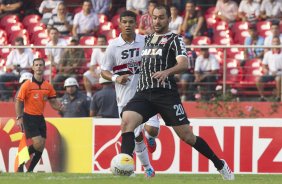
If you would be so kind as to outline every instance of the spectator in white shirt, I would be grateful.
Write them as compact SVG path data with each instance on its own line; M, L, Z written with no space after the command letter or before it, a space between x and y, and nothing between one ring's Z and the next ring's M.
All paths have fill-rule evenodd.
M64 49L62 48L49 48L47 47L54 46L67 46L67 43L65 39L59 38L59 32L57 28L51 28L49 32L49 36L50 40L47 44L46 46L45 53L48 58L49 62L50 60L51 62L52 67L56 67L58 70L58 67L60 63L61 58L64 51Z
M92 53L91 58L89 69L89 70L84 73L83 76L83 80L87 95L87 96L91 97L92 95L92 91L93 85L95 88L95 86L99 88L99 80L101 71L100 69L101 63L105 55L106 48L94 48ZM99 35L97 41L97 45L100 46L104 46L107 44L107 40L105 35Z
M61 1L57 7L57 13L53 14L52 15L50 19L49 18L48 26L49 30L52 26L53 27L57 28L61 35L69 35L71 31L73 22L73 18L71 14L67 12L65 4L62 2Z
M49 21L50 17L51 19L52 14L56 13L56 9L58 5L61 1L62 0L43 0L41 4L40 3L39 11L42 15L42 17L41 21L45 24L47 25Z
M197 85L202 85L206 87L207 89L205 100L209 100L214 97L212 96L214 95L217 78L219 67L219 63L215 56L209 53L209 49L207 48L201 48L200 55L196 58L194 72L195 70L195 83L199 84ZM200 84L203 83L205 84Z
M148 0L126 0L126 9L132 11L138 15L141 15L147 12L148 2Z
M82 7L82 11L78 13L74 16L73 27L73 31L72 29L73 36L82 37L80 36L92 35L98 31L99 25L99 19L97 14L93 12L92 11L92 4L90 0L84 0L83 3Z
M111 0L91 0L93 8L94 13L101 14L108 14L110 10L111 2Z
M183 20L183 18L182 17L178 15L178 11L179 12L176 6L175 5L171 5L173 6L170 6L171 16L171 20L169 24L169 27L170 31L174 32L172 33L180 34L181 32L181 27Z
M272 41L273 37L279 37L280 39L280 43L282 43L282 33L280 33L279 24L279 22L274 21L271 26L271 32L272 34L266 37L264 42L264 46L270 46L272 45ZM265 49L265 52L269 50L270 49Z
M282 4L281 0L263 0L261 4L260 11L260 17L263 19L272 20L276 20L280 21L280 20L282 16Z
M242 0L239 6L238 13L238 17L243 21L247 21L253 23L254 23L258 20L260 13L260 4L256 2L253 0Z
M5 87L5 83L14 81L18 81L21 72L22 73L28 71L30 71L33 63L34 56L31 50L32 49L24 48L16 48L18 49L13 49L9 54L7 58L6 65L6 73L1 74L0 77L0 88L1 100L8 101L11 96L12 98L12 91L10 91ZM15 46L23 46L24 44L24 39L21 37L17 37L14 41Z
M216 4L216 8L215 11L217 15L218 18L231 24L236 21L236 20L238 13L238 6L236 2L232 0L218 0Z
M259 92L260 96L260 101L266 101L266 99L264 96L264 84L268 82L273 81L275 80L276 86L276 94L275 99L276 101L280 101L281 90L281 86L282 66L282 55L281 48L272 48L271 50L265 53L262 64L263 64L263 71L264 75L258 78L257 83L257 88ZM275 36L272 40L272 45L280 45L281 43L279 37Z

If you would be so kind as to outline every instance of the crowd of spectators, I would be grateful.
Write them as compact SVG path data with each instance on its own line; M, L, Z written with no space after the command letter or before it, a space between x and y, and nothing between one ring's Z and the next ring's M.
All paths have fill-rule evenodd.
M38 45L44 45L48 48L43 51L39 49L14 49L5 55L2 48L0 55L4 62L0 76L1 101L7 101L12 98L12 91L7 87L9 82L18 80L20 73L30 68L33 57L42 57L51 63L52 70L49 74L56 90L64 92L63 82L70 77L76 78L82 85L78 86L84 89L87 96L91 97L96 91L101 89L101 84L99 83L101 62L105 52L105 48L83 49L76 49L50 48L50 46L105 45L119 35L118 23L119 13L125 9L133 11L138 15L139 26L136 28L136 32L144 35L153 33L151 16L154 8L161 1L147 0L127 0L118 6L110 0L86 0L76 1L76 8L61 0L43 0L35 10L24 10L25 4L23 0L2 0L0 8L0 34L3 38L0 44L4 45L8 44L23 45L31 44ZM172 32L182 35L187 45L205 45L215 44L224 45L243 44L247 46L262 46L281 45L282 41L281 25L282 11L282 2L278 0L243 0L239 1L231 0L203 1L183 0L164 1L170 3L171 19L169 27ZM204 100L213 100L216 83L220 85L223 67L223 50L217 49L193 49L188 51L191 68L178 77L179 81L179 90L183 100L195 100L195 95L201 94L205 95ZM254 83L258 90L259 100L266 101L263 89L264 83L275 80L276 82L274 86L276 100L280 101L281 85L281 76L282 64L271 65L270 54L279 56L272 56L280 59L281 49L246 48L228 52L226 57L239 60L239 67L251 66L247 63L255 59L260 59L261 74L255 77ZM28 24L24 24L26 18L33 15L40 18L32 18ZM6 18L11 15L16 15L9 23L5 22ZM7 31L17 23L18 31ZM280 38L279 44L273 42L274 38ZM278 64L282 60L276 59ZM227 63L227 67L234 65ZM272 72L267 72L270 67ZM236 80L232 82L241 82Z

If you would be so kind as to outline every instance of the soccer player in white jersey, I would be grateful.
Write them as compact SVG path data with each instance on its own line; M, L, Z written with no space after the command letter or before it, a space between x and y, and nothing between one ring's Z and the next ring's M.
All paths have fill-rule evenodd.
M120 14L120 25L121 33L118 38L114 39L109 45L106 51L104 59L101 66L102 71L101 73L102 77L106 79L111 80L115 83L116 92L117 96L117 102L120 113L129 100L133 97L136 91L139 77L139 70L141 58L141 52L144 46L144 37L135 33L136 23L136 14L130 11L126 11ZM156 149L156 145L154 137L158 136L159 130L159 122L157 116L153 116L153 117L149 119L147 123L136 128L134 132L135 136L135 150L136 154L140 160L144 168L146 177L153 177L155 174L154 170L150 163L148 155L148 151L152 152ZM148 147L148 150L144 142L142 130L144 129Z

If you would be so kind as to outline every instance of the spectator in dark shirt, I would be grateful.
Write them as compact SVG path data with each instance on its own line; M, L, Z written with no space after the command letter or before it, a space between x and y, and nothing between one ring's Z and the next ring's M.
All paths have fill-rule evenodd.
M181 31L186 34L186 35L195 37L196 36L202 35L206 30L205 22L204 17L201 11L200 10L196 10L196 6L194 2L191 0L187 2L185 8L185 16L181 27Z
M0 18L4 17L5 15L12 14L20 14L21 9L23 4L22 0L2 0L0 4Z
M90 98L87 97L86 94L83 93L78 90L79 89L79 85L76 79L71 77L67 79L66 79L64 83L64 86L66 91L64 95L61 100L61 101L64 106L65 107L63 111L59 111L60 115L63 117L89 117Z
M116 94L112 81L109 81L101 77L99 80L99 83L103 85L103 88L99 91L94 94L91 100L90 111L90 117L95 117L93 116L104 118L119 118L118 111L118 109L116 99Z

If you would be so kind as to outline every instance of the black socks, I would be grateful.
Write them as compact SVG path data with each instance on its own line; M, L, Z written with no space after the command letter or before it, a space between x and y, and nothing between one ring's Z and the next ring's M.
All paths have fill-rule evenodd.
M213 162L215 167L219 170L221 170L223 167L223 163L215 154L211 149L207 143L200 137L196 136L196 141L194 145L193 146L196 150L202 154Z
M31 161L30 165L28 169L28 172L33 172L33 170L36 165L40 159L42 155L42 152L38 151L35 150L35 153Z
M125 153L133 157L133 153L135 145L135 136L133 132L125 132L127 133L122 133L122 138L121 153Z

